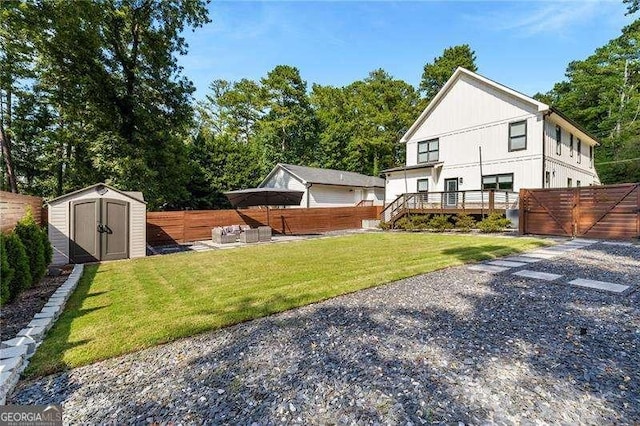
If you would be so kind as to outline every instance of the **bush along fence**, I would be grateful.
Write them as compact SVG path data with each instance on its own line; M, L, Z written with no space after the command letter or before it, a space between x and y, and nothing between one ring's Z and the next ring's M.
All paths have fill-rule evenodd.
M12 230L18 222L27 212L30 208L35 221L42 226L46 225L47 219L47 211L43 207L43 199L39 197L11 193L11 192L0 191L0 232L4 232Z
M403 217L395 223L394 229L409 231L423 231L442 232L456 230L467 232L476 229L484 233L501 232L511 227L511 221L500 213L494 212L477 222L473 216L463 213L452 215L445 215L441 214L431 215L420 214ZM390 229L390 224L382 222L380 226L383 230Z
M51 262L53 253L46 231L36 221L30 209L27 209L26 215L18 221L12 231L0 235L0 307L16 299L21 292L39 283L45 274L47 267Z
M211 238L211 228L239 224L254 227L266 225L271 227L276 234L308 234L347 229L361 228L363 220L377 220L381 211L381 207L373 206L357 207L313 208L265 209L211 210L194 211L152 212L147 212L147 243L151 245L157 245L176 242L180 243Z
M41 343L46 333L53 325L62 312L65 304L77 286L83 271L83 264L74 265L73 270L63 285L59 287L39 313L35 314L33 320L12 339L0 342L0 405L5 405L6 397L10 394L17 383L20 375L27 366L36 349Z

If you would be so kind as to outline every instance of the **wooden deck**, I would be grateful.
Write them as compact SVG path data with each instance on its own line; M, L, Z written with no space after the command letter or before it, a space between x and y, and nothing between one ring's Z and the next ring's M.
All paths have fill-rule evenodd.
M392 224L407 214L444 214L451 215L463 213L471 215L484 215L493 212L505 213L507 209L517 208L518 202L518 194L513 192L490 190L477 190L475 191L433 192L403 194L386 207L381 213L381 221Z

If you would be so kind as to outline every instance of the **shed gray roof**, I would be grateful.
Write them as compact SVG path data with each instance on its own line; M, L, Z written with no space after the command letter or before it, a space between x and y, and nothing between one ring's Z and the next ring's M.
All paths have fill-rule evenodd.
M280 163L276 168L279 166L286 170L306 183L361 187L377 187L384 188L385 184L385 180L381 178L348 171L310 167Z

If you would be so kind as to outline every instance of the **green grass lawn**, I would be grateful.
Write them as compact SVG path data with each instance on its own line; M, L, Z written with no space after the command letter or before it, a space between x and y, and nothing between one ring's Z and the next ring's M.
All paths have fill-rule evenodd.
M32 359L27 371L28 376L42 375L120 355L165 342L260 317L358 290L454 265L481 260L534 248L546 244L536 239L413 233L369 233L280 244L260 245L237 249L160 256L88 266L65 310Z

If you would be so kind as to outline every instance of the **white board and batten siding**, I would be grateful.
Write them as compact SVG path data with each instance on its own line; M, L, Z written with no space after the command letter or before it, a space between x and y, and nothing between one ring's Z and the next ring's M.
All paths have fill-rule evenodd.
M445 180L455 178L459 181L458 190L478 190L482 188L482 176L513 174L513 192L524 188L567 187L570 179L573 187L579 181L582 186L600 183L596 171L590 164L589 147L597 144L596 140L556 110L547 105L469 71L459 68L414 123L401 140L406 143L406 173L402 170L393 170L386 173L386 204L391 202L405 192L418 192L418 181L424 179L428 180L428 190L438 192L445 191ZM428 160L432 167L417 168L419 142L438 140L438 160ZM526 148L509 151L510 123L526 122ZM562 128L562 151L560 155L556 155L556 123ZM577 138L582 140L581 162L577 162ZM574 135L574 151L572 156L569 149L572 131ZM551 181L545 184L546 175L544 171L550 172ZM482 173L480 169L480 147L482 151Z
M70 238L71 228L70 219L72 202L83 200L105 198L120 200L129 203L129 257L134 258L146 256L146 204L119 191L107 187L104 194L97 193L95 185L62 198L48 202L48 233L49 239L54 249L53 264L61 265L70 263Z
M544 169L549 172L549 182L545 181L544 187L553 188L561 188L569 186L569 179L571 179L571 186L575 188L580 181L580 186L599 185L600 183L595 167L590 158L590 146L595 152L595 147L589 140L572 133L552 119L547 119L545 123L545 165ZM556 125L560 126L561 135L560 154L558 154L557 136L556 129ZM580 152L578 152L578 142L580 139L581 145ZM573 134L573 151L571 148L571 140Z
M411 166L418 164L418 142L434 139L439 139L439 160L444 163L441 168L413 170L406 171L408 192L417 192L417 180L429 178L429 191L445 191L445 179L463 178L458 190L477 190L481 188L480 165L480 148L482 149L483 165L482 175L514 173L514 191L528 187L540 186L540 174L534 172L542 168L542 133L541 118L536 106L523 101L466 76L462 75L411 136L407 142L406 165ZM527 150L509 151L509 123L525 121L527 128ZM392 185L388 181L387 201L400 191L404 193L404 172L394 172Z

